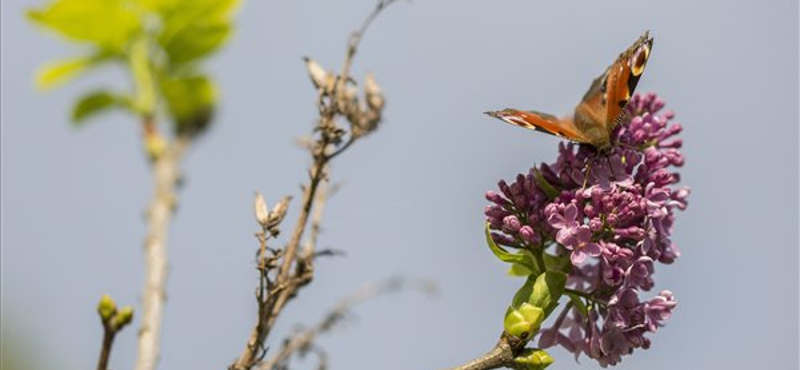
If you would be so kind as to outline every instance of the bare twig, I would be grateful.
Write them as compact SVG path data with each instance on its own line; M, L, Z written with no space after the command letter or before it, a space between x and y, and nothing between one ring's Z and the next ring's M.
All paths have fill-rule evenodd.
M293 354L303 355L313 347L313 343L320 334L329 332L350 313L354 307L379 295L395 293L408 288L421 291L427 294L435 294L436 286L431 281L410 281L397 277L383 281L366 284L350 295L343 298L324 317L316 326L299 332L284 341L283 345L275 355L258 366L260 370L272 370L284 367Z
M360 42L367 30L374 20L380 13L384 9L397 0L379 0L375 9L367 16L359 29L351 34L348 42L345 61L343 65L339 80L340 84L344 84L348 80L350 68Z
M313 258L320 255L320 253L316 251L317 240L321 229L322 218L326 202L332 196L338 191L339 187L338 185L328 186L327 183L322 183L317 192L314 210L311 220L311 227L309 236L302 250L300 258L309 261L309 263L313 263ZM336 252L324 251L324 254L330 255Z
M460 366L449 369L450 370L488 370L503 367L514 367L514 352L512 347L504 336L493 349L484 355Z
M178 137L161 153L153 158L154 188L154 194L147 212L147 218L148 230L144 245L145 259L145 281L142 296L142 320L139 331L138 346L138 354L135 370L154 370L159 357L160 347L159 343L164 307L166 299L166 282L168 269L167 246L167 237L172 214L177 201L176 190L179 178L179 169L180 163L191 141L188 137Z
M259 317L240 356L229 366L229 370L249 370L265 355L264 344L279 315L286 304L299 290L313 279L313 261L322 212L322 205L326 199L325 186L328 176L330 161L352 145L357 140L377 128L384 102L380 89L370 75L365 94L367 101L366 107L359 103L352 85L347 85L351 80L349 71L360 40L369 25L379 12L395 0L381 0L375 10L367 18L361 28L352 34L349 40L341 75L334 76L325 71L321 66L309 58L305 59L312 81L318 90L319 121L314 129L315 138L304 145L309 149L313 161L309 171L309 181L303 187L299 214L289 240L283 248L275 250L269 261L265 260L267 229L260 238L261 245L260 286L256 296L259 307ZM309 222L312 217L310 236L302 251L298 250ZM345 117L350 123L350 132L336 124L337 117ZM347 141L342 143L346 135ZM278 233L269 233L274 236Z
M114 338L116 333L110 330L106 327L104 327L104 332L100 355L97 366L97 370L108 370L108 364L113 343Z

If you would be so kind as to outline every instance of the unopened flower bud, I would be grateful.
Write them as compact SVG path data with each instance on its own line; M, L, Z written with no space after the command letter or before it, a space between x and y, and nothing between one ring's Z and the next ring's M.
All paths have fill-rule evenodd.
M508 215L510 216L506 216L503 220L503 226L504 226L503 230L507 232L511 232L516 233L520 228L522 226L521 223L517 217L513 215Z
M538 234L534 230L531 226L527 225L523 225L518 231L519 235L524 241L532 243L537 244L541 241Z
M255 192L254 205L254 210L256 219L259 224L263 227L267 227L269 220L269 213L268 209L267 204L263 196L260 192Z
M101 298L98 304L97 309L98 313L103 321L107 321L115 314L117 309L114 301L108 294L104 294Z

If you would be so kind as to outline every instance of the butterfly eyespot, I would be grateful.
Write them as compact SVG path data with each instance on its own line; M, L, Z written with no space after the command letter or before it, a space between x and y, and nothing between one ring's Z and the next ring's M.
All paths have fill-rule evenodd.
M642 74L649 55L649 48L645 46L638 49L632 58L632 63L631 72L634 76L638 76Z

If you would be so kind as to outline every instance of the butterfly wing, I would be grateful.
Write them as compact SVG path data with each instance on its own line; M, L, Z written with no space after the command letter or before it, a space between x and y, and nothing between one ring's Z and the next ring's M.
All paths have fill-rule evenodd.
M643 73L652 48L653 39L647 30L638 40L619 56L615 62L605 73L606 78L605 89L606 111L605 120L608 125L609 131L613 129L620 120L623 112L631 97L635 90L640 78Z
M574 119L561 119L548 114L532 111L522 111L511 109L485 113L512 124L601 148L609 147L611 130L622 120L624 110L630 99L643 72L652 47L653 40L647 31L625 51L621 53L615 62L600 76L594 80L575 110Z
M574 121L577 129L583 133L589 143L597 147L604 147L609 145L611 131L622 119L624 110L630 99L642 74L651 50L653 39L646 31L638 40L619 56L611 66L606 69L602 75L595 79L579 104L576 108Z
M533 111L522 111L514 109L505 109L501 111L486 112L486 114L504 121L511 124L545 133L570 140L582 143L588 143L587 139L577 128L573 119L561 119L549 114Z

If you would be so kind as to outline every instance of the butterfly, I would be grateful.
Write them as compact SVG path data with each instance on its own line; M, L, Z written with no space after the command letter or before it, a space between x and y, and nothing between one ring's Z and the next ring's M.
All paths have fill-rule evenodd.
M486 112L489 115L515 125L553 135L584 144L588 144L602 151L611 147L611 133L624 117L625 108L629 101L643 72L652 48L653 39L647 31L626 50L620 54L613 64L606 69L604 73L595 79L576 108L572 117L559 118L552 115L535 111L522 111L514 109Z

